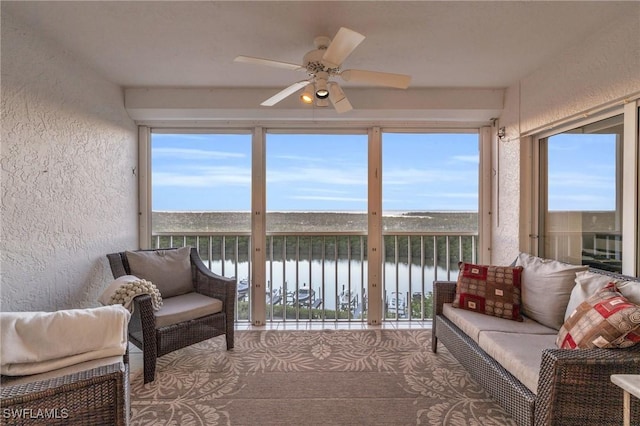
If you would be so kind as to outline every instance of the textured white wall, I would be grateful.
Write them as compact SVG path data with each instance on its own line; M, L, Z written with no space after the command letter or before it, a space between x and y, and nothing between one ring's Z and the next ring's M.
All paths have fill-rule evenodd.
M45 310L94 306L102 288L112 279L105 253L137 247L137 178L131 171L137 164L137 129L124 110L123 89L108 82L52 42L34 32L3 11L1 34L2 105L1 186L1 294L0 309L4 311Z
M525 222L530 208L526 192L530 184L521 174L521 159L528 162L526 144L521 143L519 135L600 106L640 91L640 13L624 17L605 28L594 31L592 36L545 64L541 64L537 71L508 88L505 97L505 108L500 118L500 126L506 126L506 141L500 143L499 155L494 157L494 168L499 164L499 197L493 204L498 205L499 225L494 227L492 235L493 254L492 261L498 263L510 263L522 246L528 234ZM523 194L525 198L522 205L520 198Z

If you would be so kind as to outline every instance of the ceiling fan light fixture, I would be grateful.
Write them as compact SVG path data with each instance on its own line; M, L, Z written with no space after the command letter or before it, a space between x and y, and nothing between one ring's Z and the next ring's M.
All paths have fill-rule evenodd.
M327 87L327 80L323 79L318 79L316 82L315 91L315 97L321 100L326 99L329 97L329 91Z
M305 88L303 92L300 96L300 99L302 103L307 104L312 104L314 99L314 88L312 84L308 84Z
M328 107L329 105L329 100L327 99L317 99L316 102L316 107Z

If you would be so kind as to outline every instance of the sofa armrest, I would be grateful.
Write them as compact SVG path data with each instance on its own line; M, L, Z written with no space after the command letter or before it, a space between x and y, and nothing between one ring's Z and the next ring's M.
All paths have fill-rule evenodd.
M437 352L437 345L438 341L436 331L436 316L442 314L443 310L443 303L450 303L454 300L456 287L456 282L448 281L434 281L433 286L433 311L432 334L431 345L433 354Z
M125 425L129 424L129 406L128 357L126 353L123 358L124 363L116 363L45 380L11 385L10 377L2 376L0 403L4 425L12 425L42 424L49 422L56 424L91 425L102 424Z
M569 422L573 424L621 424L623 409L622 391L610 381L611 374L637 374L640 369L640 347L637 346L629 349L548 349L543 351L539 379L535 409L536 424L547 424L560 425ZM632 424L640 424L640 404L636 400L632 405Z
M456 281L434 281L433 285L434 293L434 308L433 310L434 320L436 315L442 314L443 308L443 304L448 303L452 303L455 297L456 285Z

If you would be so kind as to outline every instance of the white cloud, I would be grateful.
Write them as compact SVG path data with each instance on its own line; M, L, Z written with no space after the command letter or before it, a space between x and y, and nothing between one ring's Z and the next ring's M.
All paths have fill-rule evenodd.
M154 187L161 186L186 187L214 187L234 185L235 186L244 186L249 187L251 183L251 176L249 171L245 169L226 167L212 167L208 168L191 169L187 172L183 173L179 172L153 172L152 183ZM192 173L197 170L202 171L202 173Z
M366 202L367 200L366 198L346 197L329 196L311 195L302 195L300 196L293 196L288 198L299 200L309 200L330 201L353 202Z
M154 148L152 152L153 156L169 157L175 159L195 160L210 159L244 158L246 155L242 153L219 151L215 151L199 149L183 148Z

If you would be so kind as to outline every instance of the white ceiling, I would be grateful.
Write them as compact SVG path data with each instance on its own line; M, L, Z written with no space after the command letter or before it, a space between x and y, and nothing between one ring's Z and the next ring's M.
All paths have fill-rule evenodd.
M313 39L320 35L333 36L342 25L367 36L341 67L412 75L411 87L398 100L398 117L426 117L425 111L443 110L441 114L429 113L431 119L450 119L451 110L460 109L458 116L486 121L500 111L495 92L486 92L475 117L464 110L478 95L476 89L503 89L513 84L625 15L640 14L640 1L255 1L1 1L2 12L20 20L114 83L127 88L127 108L134 119L155 116L167 119L176 118L181 114L168 111L177 98L175 92L161 90L169 88L209 88L208 92L201 91L197 99L188 92L185 104L203 103L213 110L188 115L195 120L212 113L238 116L232 108L256 108L261 101L294 82L306 78L300 72L233 62L236 55L255 56L301 64L303 55L314 48ZM342 82L356 110L388 108L398 89L373 90L354 83ZM264 107L255 109L255 117L266 117L279 108L295 113L301 106L290 98L267 111ZM445 106L454 91L438 94L441 89L468 90L455 107ZM158 105L149 105L149 93L136 91L130 88L160 88ZM247 98L245 105L232 106L233 99ZM440 105L434 106L422 103L427 96ZM385 112L373 111L370 117L385 117ZM228 88L235 89L239 96L228 96ZM342 116L357 117L357 111ZM227 94L219 105L220 93Z

